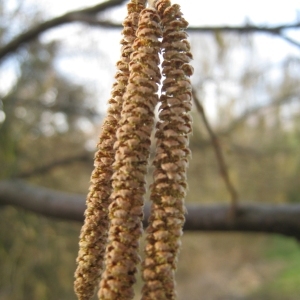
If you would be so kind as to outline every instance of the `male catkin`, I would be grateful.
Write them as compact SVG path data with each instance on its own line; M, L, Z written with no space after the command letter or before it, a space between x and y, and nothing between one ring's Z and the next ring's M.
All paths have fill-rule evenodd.
M98 144L98 150L95 155L94 162L95 167L91 177L91 183L86 203L87 207L85 213L85 221L80 234L79 251L77 261L77 269L75 273L75 277L74 288L79 300L87 300L91 298L97 285L103 269L103 262L107 239L109 223L108 212L108 207L111 201L110 197L112 189L111 184L111 179L113 172L112 165L115 159L115 151L113 147L116 140L116 134L119 119L120 119L124 93L128 84L129 74L129 66L130 56L133 51L132 44L136 37L135 33L138 25L139 14L145 7L145 0L138 1L134 0L128 4L128 14L124 21L123 38L121 41L122 46L120 59L117 63L116 81L113 86L107 116L104 121Z
M192 57L185 30L188 24L182 16L179 5L172 5L169 0L150 1L151 8L145 8L145 0L131 0L127 7L128 15L124 22L121 59L117 64L116 82L113 87L108 115L104 122L95 159L95 169L92 174L90 191L87 200L86 219L80 235L80 248L77 260L78 265L75 275L75 290L79 300L90 300L101 275L98 298L102 300L129 300L134 297L133 288L137 266L140 261L139 252L139 240L142 234L142 221L147 168L151 143L150 135L154 128L155 108L159 102L159 119L156 125L156 149L151 197L152 204L146 241L145 259L142 265L142 276L145 283L142 292L142 300L155 300L176 299L174 274L179 250L185 211L184 202L187 187L186 174L190 152L188 148L188 135L191 131L191 118L189 114L191 107L191 85L190 80L193 70L189 63ZM158 92L161 75L165 76L159 99ZM163 54L162 71L161 73L159 53ZM104 259L106 268L102 274Z
M154 163L154 181L151 188L151 196L152 204L151 213L147 230L147 242L145 250L146 256L143 266L143 278L145 282L143 289L143 300L157 299L164 300L176 299L175 289L174 272L176 264L185 212L184 201L187 186L186 173L190 151L188 147L188 135L192 130L190 114L192 90L189 78L193 71L192 67L188 63L192 57L185 30L188 24L183 18L178 5L171 5L170 1L161 0L156 2L156 6L161 18L161 23L163 31L162 50L164 59L162 65L164 78L160 103L159 120L156 125L157 129L156 134L157 142Z
M109 208L110 221L109 240L106 257L106 269L100 284L99 299L116 299L133 299L133 294L132 286L135 281L136 266L140 259L138 253L139 239L142 233L142 223L145 187L145 179L151 143L150 138L154 125L154 110L158 100L157 92L160 79L159 58L161 30L159 23L160 19L155 9L147 8L140 13L139 23L133 47L134 51L131 55L129 64L130 76L124 98L124 102L115 145L116 153L114 166L112 202Z

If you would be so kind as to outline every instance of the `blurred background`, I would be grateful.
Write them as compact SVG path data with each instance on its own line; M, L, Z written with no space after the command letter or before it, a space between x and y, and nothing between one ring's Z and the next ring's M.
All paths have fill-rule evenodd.
M231 180L239 194L241 202L272 203L300 203L300 1L252 1L246 4L242 1L172 1L181 4L183 13L193 29L189 34L194 59L192 63L195 69L193 84L223 151ZM106 109L120 48L121 29L78 22L73 22L52 28L1 59L0 64L0 180L21 179L36 185L68 192L86 194L93 165L93 154ZM193 233L185 232L177 276L178 299L232 300L273 299L298 300L300 292L300 250L298 242L291 238L259 234L215 233ZM73 288L73 276L78 248L78 237L81 227L80 223L52 219L9 206L0 206L0 300L34 300L75 299ZM188 172L189 186L188 203L229 203L229 195L221 176L208 133L199 114L193 109L194 130L190 143L193 155ZM69 11L95 5L101 1L70 1L0 0L0 49L31 27ZM100 13L97 20L121 25L126 13L125 3ZM249 31L229 31L223 26L273 26L294 24L280 33L259 30ZM206 26L217 28L204 31L199 29ZM138 300L141 281L136 286Z

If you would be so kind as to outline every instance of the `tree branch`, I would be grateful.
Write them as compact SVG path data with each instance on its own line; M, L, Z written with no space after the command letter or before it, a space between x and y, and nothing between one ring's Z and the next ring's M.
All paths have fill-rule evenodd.
M241 33L262 32L274 34L278 34L285 30L294 29L300 28L300 22L294 22L296 23L278 25L276 26L258 26L254 25L238 26L215 26L193 27L189 27L188 31L206 32L219 31L232 32Z
M242 204L238 206L236 218L233 220L228 218L229 207L223 204L209 205L191 204L187 205L188 213L184 228L184 230L193 231L214 231L272 233L280 234L300 239L300 204L284 204L280 205L264 204ZM11 205L25 209L45 216L59 218L69 221L76 221L83 222L83 215L85 208L85 196L76 194L70 194L40 187L33 186L21 181L14 181L0 181L0 206ZM146 204L145 211L145 220L149 217L150 208ZM144 226L147 225L145 221Z
M280 25L278 26L256 26L252 25L240 26L201 26L203 27L192 26L187 29L188 32L204 33L221 32L231 32L239 34L250 33L259 33L259 32L278 36L294 46L300 48L300 43L294 40L283 34L283 31L291 29L296 29L300 28L300 22L296 22L296 23ZM122 24L117 24L105 21L102 21L93 16L77 13L79 14L72 14L73 21L78 21L86 23L95 26L99 26L112 29L120 29L123 27Z
M263 110L268 108L275 107L291 102L295 101L299 101L300 97L299 95L300 91L300 89L295 89L297 90L290 90L286 93L271 101L265 104L261 104L253 107L246 110L239 116L235 119L225 128L218 132L218 135L222 135L222 136L230 134L230 133L246 120L250 117L258 113Z
M83 22L91 25L105 27L103 28L118 29L123 28L122 24L117 24L106 21L102 21L95 17L94 15L107 9L122 4L126 0L110 0L92 7L84 9L72 11L37 25L16 37L10 42L1 48L0 49L0 62L7 54L14 52L22 45L29 42L33 39L37 38L39 35L47 30L66 23L77 22ZM240 34L247 33L255 33L259 32L269 34L276 35L300 49L300 43L290 38L283 34L283 31L291 29L296 29L300 28L300 22L294 22L296 23L286 24L275 26L256 26L252 25L240 26L217 26L189 27L188 32L206 33L219 32L232 32Z
M31 170L22 172L18 174L14 177L23 179L41 175L47 173L53 169L57 167L59 167L71 164L75 162L90 162L92 163L91 155L87 153L82 153L82 154L75 156L58 159L47 164L42 166L39 166Z
M300 48L300 43L289 37L283 34L278 34L278 36L287 42L299 48Z
M76 18L76 15L87 15L95 14L101 12L118 5L122 4L126 0L110 0L105 2L104 2L89 8L78 10L72 11L61 16L57 17L35 26L21 34L0 49L0 61L8 54L14 52L22 45L38 37L39 35L47 30L63 24L78 21Z
M209 33L218 31L227 32L232 32L241 34L242 33L254 33L259 32L278 35L281 35L283 31L292 29L296 29L300 28L300 22L294 22L296 23L278 25L276 26L258 26L254 25L236 26L192 26L188 27L187 31L190 32L205 33ZM74 21L82 21L82 22L97 26L104 26L108 28L114 29L118 29L123 28L122 24L118 24L109 22L104 22L98 19L94 16L84 14L79 12L75 14L72 13L72 17Z
M15 180L9 181L0 181L0 205L10 205L22 208L40 214L51 217L61 218L66 220L81 221L83 220L83 214L85 207L85 201L84 196L80 195L64 193L45 188L37 187L27 184L23 181Z
M239 26L219 26L210 27L212 26L202 27L189 27L188 31L193 32L216 32L220 31L225 32L232 32L241 34L244 33L264 33L278 36L291 44L296 47L300 48L300 44L299 42L292 39L283 34L283 31L291 29L296 29L300 28L300 22L294 22L296 23L277 25L279 26L257 26L253 25Z
M198 112L202 118L205 126L208 132L211 139L211 142L215 151L216 158L219 166L220 173L223 179L231 198L231 207L230 214L231 218L235 218L236 216L238 200L238 195L236 190L230 178L228 173L228 169L226 165L224 157L218 138L212 129L212 128L209 123L205 113L204 108L201 103L196 94L196 92L193 88L193 92L192 90L195 105Z

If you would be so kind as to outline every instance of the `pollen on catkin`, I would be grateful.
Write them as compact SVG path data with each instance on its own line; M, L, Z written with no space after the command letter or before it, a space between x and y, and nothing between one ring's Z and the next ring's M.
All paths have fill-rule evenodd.
M113 86L107 116L104 121L97 148L94 160L94 169L91 176L91 182L86 202L87 207L85 213L85 219L84 224L81 230L78 257L76 261L78 265L75 274L74 290L79 300L88 300L92 297L103 269L103 262L107 240L109 223L108 212L108 207L111 201L110 197L112 189L111 184L111 178L113 173L112 166L115 159L115 151L113 147L116 140L116 133L123 103L123 97L128 83L129 75L129 62L131 53L133 52L132 45L136 37L135 32L137 28L138 24L139 13L145 8L145 0L132 0L128 5L128 14L123 23L124 27L122 34L123 34L121 54L121 58L117 64L116 80Z
M186 173L190 151L188 147L188 135L191 131L191 118L189 114L191 107L191 85L189 77L193 72L193 68L188 64L192 57L185 30L188 24L182 16L179 5L173 5L167 0L158 0L155 4L161 18L163 33L162 47L163 55L162 72L165 77L162 88L162 94L160 98L159 119L156 126L156 135L157 141L155 157L153 163L154 167L153 182L151 189L151 197L152 204L147 233L145 252L146 256L142 265L144 285L142 295L142 300L171 300L176 298L174 273L179 250L185 211L184 200L187 188Z
M154 123L154 110L158 100L157 92L160 80L159 59L160 43L159 38L161 37L160 20L156 10L149 8L143 10L140 14L138 29L136 33L137 37L133 44L134 51L131 55L129 65L130 77L124 97L124 101L117 133L117 140L114 145L115 152L115 161L113 165L114 173L112 177L113 192L111 196L112 202L109 207L109 216L110 220L109 239L105 260L106 268L101 280L98 296L100 300L123 300L132 299L134 295L132 286L135 281L135 275L140 258L138 254L139 239L142 233L142 224L145 187L145 178L151 143L150 138Z

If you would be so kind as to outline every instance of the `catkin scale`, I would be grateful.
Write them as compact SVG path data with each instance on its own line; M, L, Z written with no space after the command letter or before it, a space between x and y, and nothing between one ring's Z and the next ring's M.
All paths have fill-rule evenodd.
M111 194L112 188L111 183L111 179L113 172L111 166L115 159L114 145L116 140L116 132L121 113L123 98L128 82L130 70L128 65L132 51L132 43L135 39L135 33L138 23L138 17L140 12L145 6L145 0L135 0L128 4L128 14L124 21L123 37L122 41L121 58L117 64L117 71L115 76L116 82L113 84L107 117L105 118L97 147L98 149L95 155L94 162L94 170L90 178L91 183L86 203L87 207L85 213L85 221L80 233L79 250L77 260L77 268L75 274L74 290L79 300L89 300L92 296L103 269L103 263L109 224L108 211L108 207L111 201Z
M114 173L112 177L113 192L111 196L112 202L109 208L109 216L111 223L109 231L109 240L105 258L106 268L101 280L98 296L100 300L123 300L132 299L133 295L132 285L135 280L136 266L140 260L138 253L139 239L142 233L142 223L145 188L145 178L151 143L150 137L154 126L154 110L158 100L157 91L160 80L159 61L160 42L161 32L159 23L160 19L157 13L153 8L143 10L140 14L139 25L136 33L137 37L133 43L134 52L130 56L130 61L129 65L130 75L126 90L118 129L116 135L117 139L114 146L116 153L113 165ZM120 246L123 251L118 251Z
M86 300L90 299L103 268L103 259L105 247L105 270L102 274L98 296L100 300L131 300L134 295L132 287L140 258L138 254L139 240L142 233L142 223L147 166L151 142L150 136L154 126L154 110L158 100L157 92L161 74L165 76L161 90L160 105L156 127L156 154L153 162L154 170L153 175L154 181L150 187L152 204L145 250L146 256L143 265L143 278L145 282L142 292L142 299L172 300L176 298L174 274L176 267L185 212L184 201L187 187L186 174L190 152L188 148L188 135L191 131L191 118L188 113L191 109L191 100L192 92L190 78L194 69L188 64L192 58L185 28L189 25L183 17L178 4L172 5L169 0L155 0L149 1L150 8L144 9L146 0L133 0L127 5L128 15L124 22L121 57L117 65L116 81L113 85L108 114L104 122L95 159L95 168L92 174L90 191L88 196L85 222L81 232L79 253L77 260L78 265L75 275L75 290L79 300ZM159 53L162 49L163 55L162 70L158 67L160 63Z
M153 183L151 187L151 196L152 204L147 233L147 244L145 250L146 258L143 264L143 278L145 282L142 292L142 300L163 299L171 300L176 298L174 273L176 266L178 252L181 244L179 238L181 236L185 210L184 203L187 188L186 173L190 151L187 147L188 143L188 135L191 131L191 119L188 114L191 108L191 85L189 77L193 69L188 64L192 57L189 44L184 30L188 24L183 18L178 5L173 5L167 0L158 0L155 4L160 16L163 29L163 36L162 45L163 53L162 74L166 77L163 82L162 91L160 102L159 120L156 126L155 138L157 138L156 153L153 163L155 169L153 175ZM160 281L160 285L154 284Z

